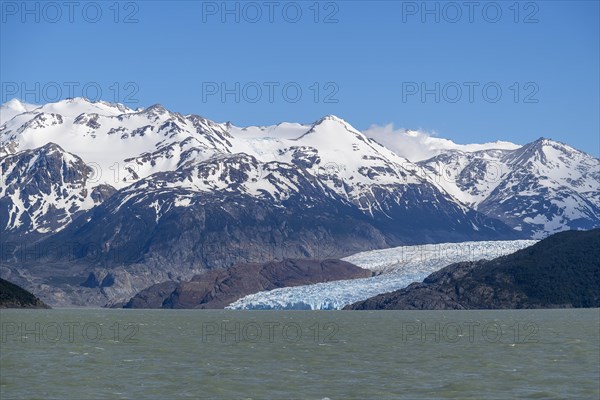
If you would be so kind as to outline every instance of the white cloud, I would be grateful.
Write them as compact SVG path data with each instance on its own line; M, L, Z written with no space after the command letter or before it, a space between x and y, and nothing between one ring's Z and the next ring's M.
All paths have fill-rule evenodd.
M32 110L40 106L22 102L15 98L1 105L0 106L0 126L11 119L16 115Z
M499 141L482 144L470 144L464 145L455 143L448 139L435 137L435 133L403 129L395 129L392 123L384 126L373 125L363 132L368 137L372 138L393 151L397 154L414 162L424 160L440 154L447 150L460 150L468 152L489 149L515 149L520 147L520 146L510 142Z

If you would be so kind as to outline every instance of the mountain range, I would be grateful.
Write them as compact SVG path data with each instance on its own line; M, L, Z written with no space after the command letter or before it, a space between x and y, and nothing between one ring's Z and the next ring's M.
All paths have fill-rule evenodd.
M432 158L413 162L390 150L336 116L326 116L311 124L288 123L258 127L238 127L230 123L218 123L197 115L172 112L159 105L134 110L123 105L76 98L34 107L13 99L0 107L0 227L2 252L0 275L33 290L51 304L101 304L125 300L144 288L163 281L186 279L214 268L226 268L241 262L258 262L296 258L340 258L361 251L409 244L538 238L566 229L588 229L600 226L600 160L560 142L542 138L522 146L478 146L476 151L448 150ZM84 285L91 274L99 285Z

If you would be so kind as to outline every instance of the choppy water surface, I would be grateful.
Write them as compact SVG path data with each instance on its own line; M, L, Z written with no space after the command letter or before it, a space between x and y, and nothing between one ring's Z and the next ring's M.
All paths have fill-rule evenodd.
M596 399L600 397L600 310L438 311L318 312L252 311L57 309L53 310L0 310L0 399L225 399L238 398L261 399L316 399L517 398Z

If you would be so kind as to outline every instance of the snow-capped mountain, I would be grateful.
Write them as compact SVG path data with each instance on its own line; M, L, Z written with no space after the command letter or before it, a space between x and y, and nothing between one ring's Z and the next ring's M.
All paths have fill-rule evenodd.
M50 143L36 149L26 150L1 158L0 203L0 226L4 227L3 241L29 234L45 234L59 231L72 221L78 214L99 204L115 192L115 189L108 185L95 185L90 180L94 171L75 155L66 152L56 144Z
M186 277L207 268L226 267L241 261L263 261L275 258L323 257L323 247L329 248L326 257L341 257L365 250L411 244L524 238L570 227L599 226L598 159L556 142L534 143L521 147L503 144L501 149L488 148L478 151L451 150L425 161L414 163L366 136L338 117L328 115L311 124L284 123L266 127L238 127L230 123L218 123L196 115L182 115L158 105L135 110L122 105L76 98L38 106L7 102L0 131L0 221L1 241L52 247L55 243L74 243L67 257L51 261L62 268L40 270L37 279L21 277L27 282L44 282L54 274L67 273L71 280L84 280L91 271L104 276L109 269L132 264L147 277L134 285L136 277L128 277L127 295L138 285L155 283L153 279L164 279L167 264L170 276ZM4 267L17 275L23 270L16 253L4 256ZM120 291L104 289L108 301Z
M172 192L172 199L178 198L175 192L185 190L195 193L234 193L267 200L278 206L291 197L313 201L315 193L306 187L304 180L322 191L318 195L358 209L361 213L383 225L394 225L399 220L404 220L402 230L407 231L411 226L425 228L428 232L421 240L435 240L436 230L448 232L449 238L477 234L506 234L506 229L495 221L487 219L455 201L427 177L420 177L414 173L415 165L362 134L344 121L334 116L327 116L311 125L283 124L272 127L239 128L229 124L219 124L198 116L173 113L158 104L145 109L132 110L122 105L102 102L92 103L84 99L76 98L48 104L14 116L0 128L0 135L6 154L36 149L52 143L81 158L84 163L95 171L93 182L98 185L109 185L122 190L119 195L133 197L132 191L142 191L148 200L156 193L149 188L160 185L163 198L166 187ZM8 220L27 214L27 210L12 208ZM78 208L82 210L89 208L82 203ZM250 175L240 174L248 168ZM16 222L5 229L14 229Z
M487 150L471 152L451 151L419 163L426 173L432 175L439 186L463 204L479 211L490 217L499 219L515 229L535 238L542 238L552 233L567 229L590 229L600 225L600 160L560 142L541 138L514 150Z
M2 143L12 145L13 151L34 149L49 143L55 143L68 152L80 156L85 163L97 170L96 183L110 185L120 189L153 173L177 169L179 161L185 161L189 157L196 159L209 157L216 151L228 153L228 135L223 126L196 116L185 117L168 111L159 105L134 111L122 105L103 102L93 103L81 98L76 98L48 104L16 116L0 127L0 139Z

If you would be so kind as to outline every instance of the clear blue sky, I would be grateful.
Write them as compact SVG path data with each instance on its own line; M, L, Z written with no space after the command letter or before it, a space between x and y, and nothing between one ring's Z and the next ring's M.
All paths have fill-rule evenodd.
M73 93L81 96L82 86L88 83L89 97L95 96L93 81L98 83L105 101L119 100L135 107L160 103L174 111L199 114L218 121L231 121L239 125L263 125L286 121L311 122L326 114L337 114L361 130L375 124L434 131L459 143L481 142L499 139L524 143L542 136L563 141L598 157L600 128L599 1L550 1L528 2L481 2L472 12L458 0L459 10L443 3L426 2L434 14L423 14L422 2L370 1L320 2L316 24L314 1L276 2L270 23L270 9L262 0L251 4L227 2L227 8L239 7L238 22L235 13L222 15L222 2L162 1L120 2L118 16L112 1L90 4L84 1L73 11L71 24L68 6L59 1L61 12L43 2L28 2L32 13L23 15L22 2L3 2L0 44L2 100L15 96L34 103L34 95L15 89L14 81L36 91L42 98L55 96L56 84L62 88L62 97L69 97L68 82L79 82ZM239 82L239 103L232 93L221 99L221 83L232 89ZM421 98L422 84L433 91L439 81L439 103L432 92ZM475 82L472 101L465 82ZM302 96L293 104L296 87L302 88ZM89 22L96 19L96 4L103 13L97 23ZM496 87L502 89L502 97L494 103ZM520 97L516 100L514 82L518 83ZM315 100L315 81L321 90ZM487 96L487 101L482 90L489 81ZM297 8L303 12L297 23L296 18ZM138 22L123 23L127 16ZM271 103L268 84L274 89ZM256 84L263 89L258 98ZM503 15L496 18L498 5ZM460 98L456 86L463 88ZM282 89L287 83L287 98ZM117 97L115 82L120 89Z

